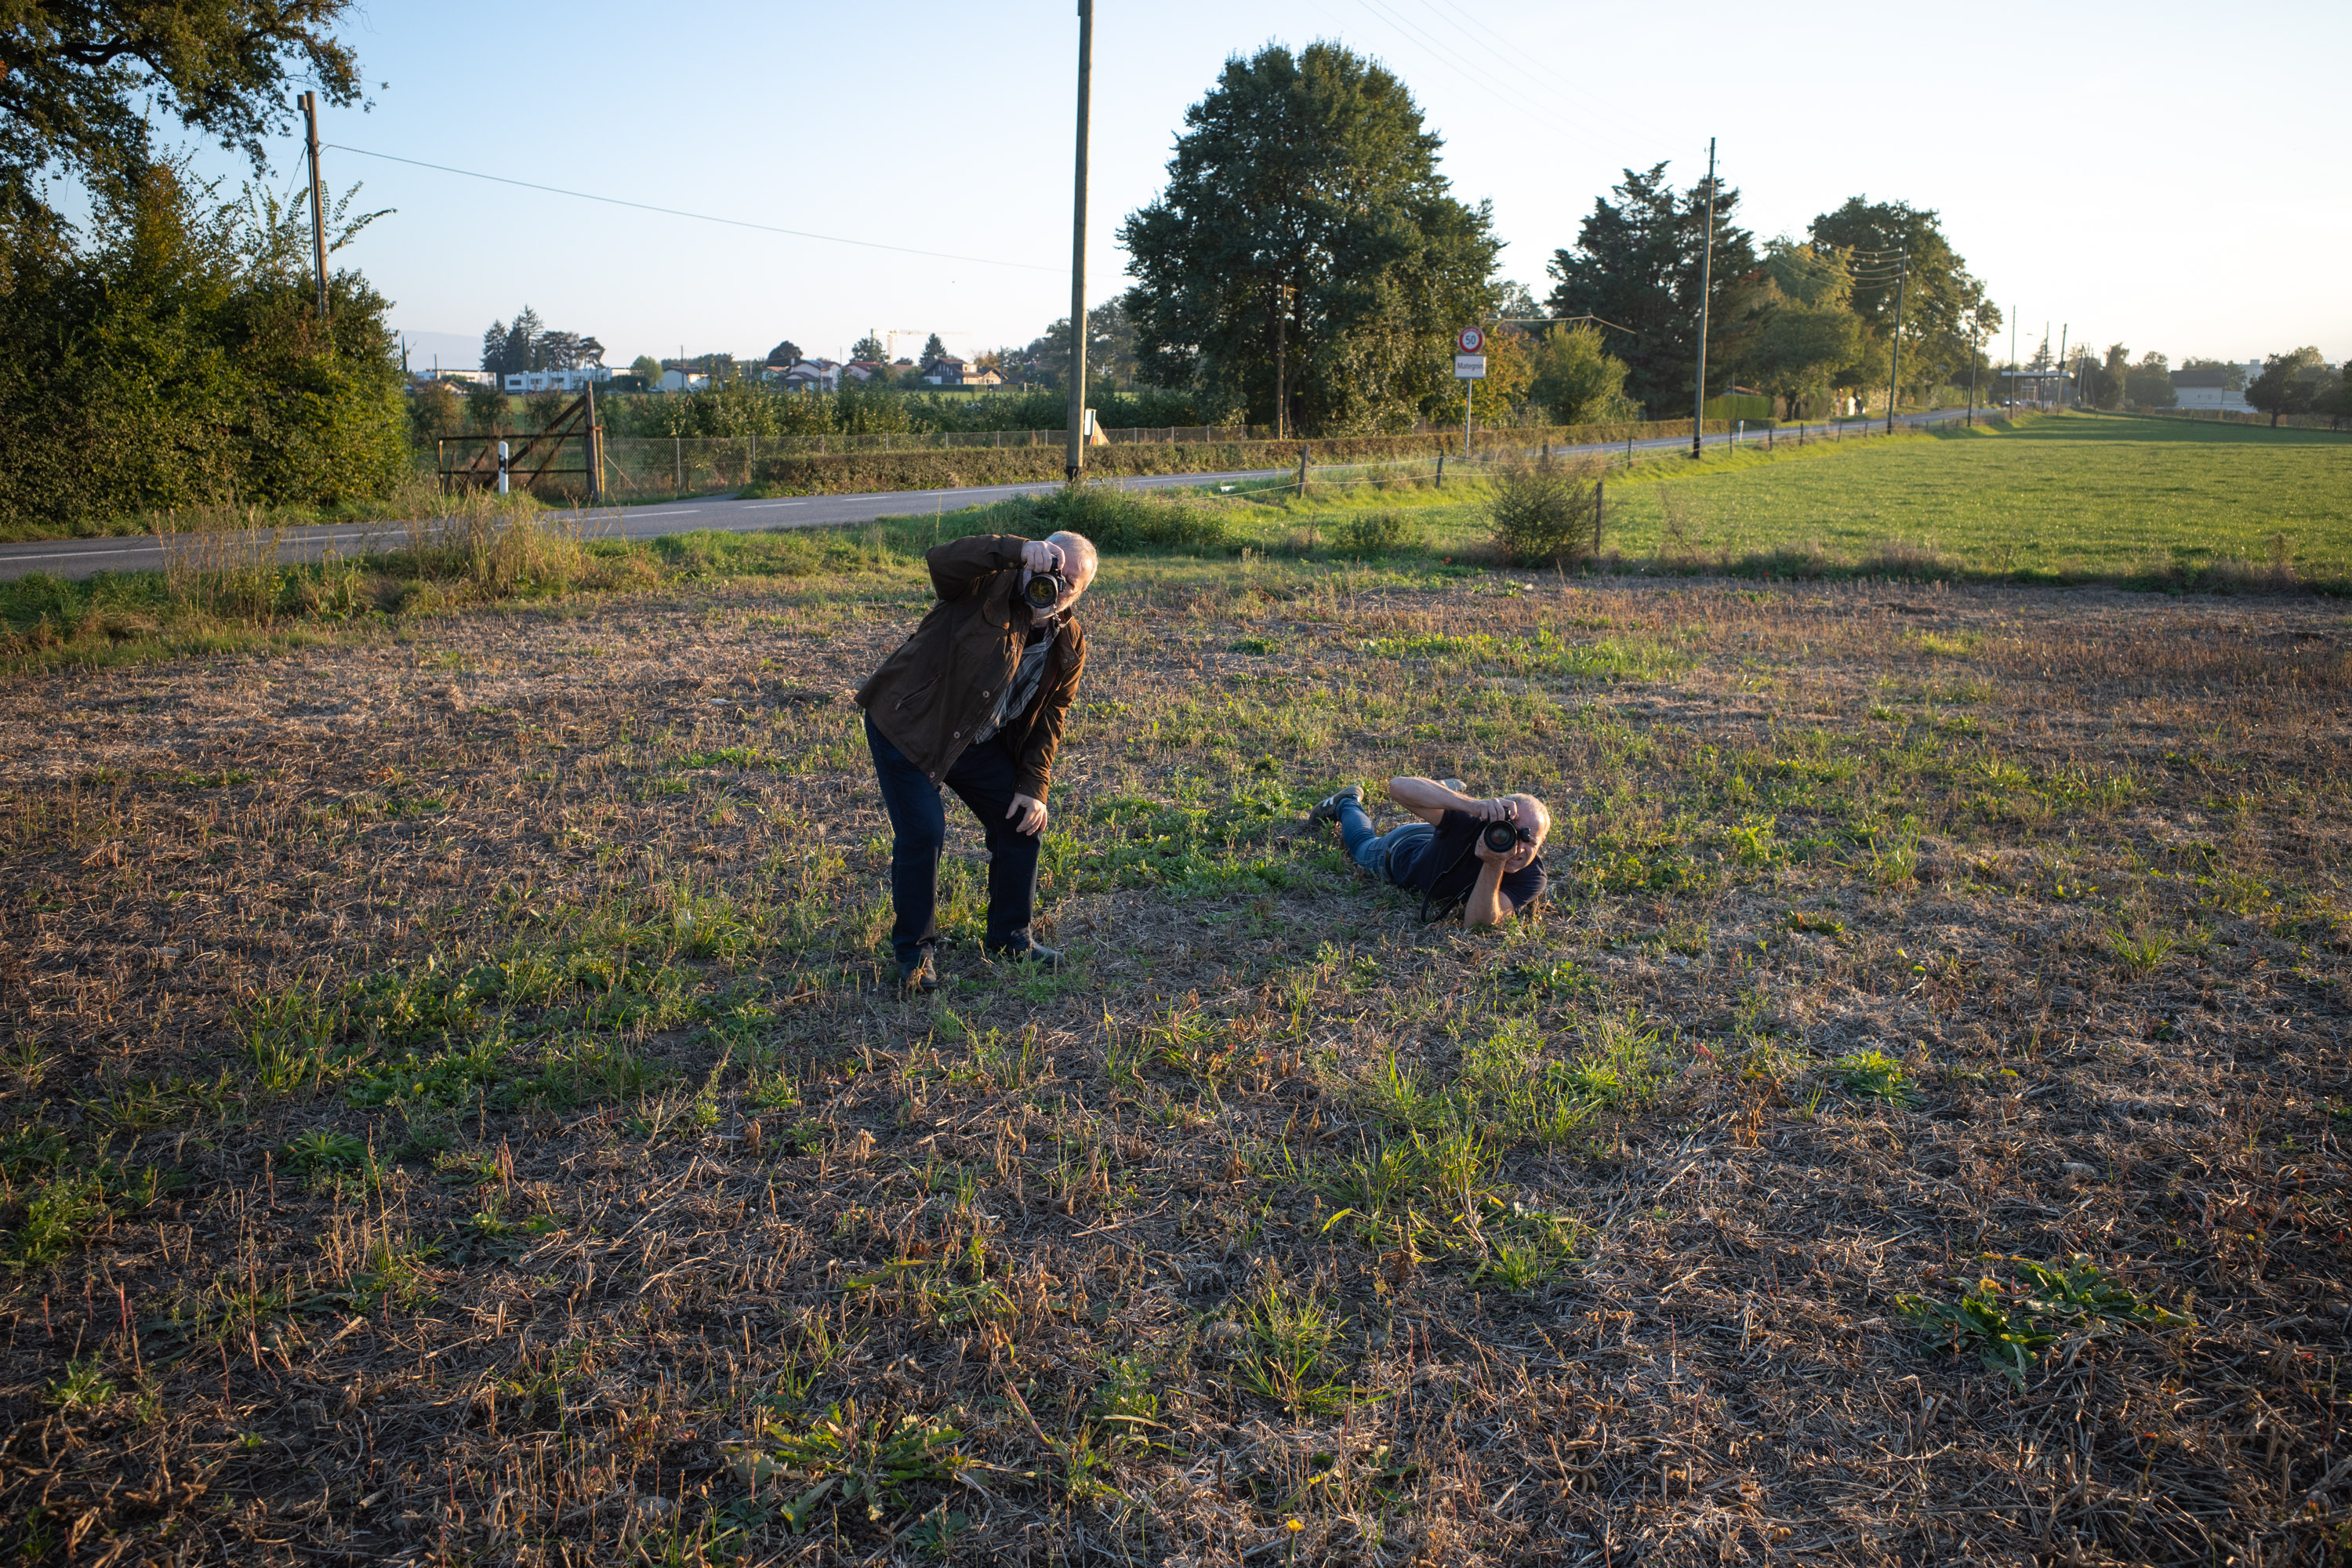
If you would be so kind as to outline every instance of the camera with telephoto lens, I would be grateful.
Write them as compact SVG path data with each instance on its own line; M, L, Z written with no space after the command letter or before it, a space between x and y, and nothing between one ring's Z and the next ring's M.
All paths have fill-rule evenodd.
M1534 837L1531 832L1511 821L1495 820L1484 823L1480 834L1488 851L1498 855L1508 854L1520 843L1532 842Z
M1024 597L1033 608L1040 610L1049 609L1060 600L1070 585L1066 576L1057 572L1040 572L1030 574L1022 590Z

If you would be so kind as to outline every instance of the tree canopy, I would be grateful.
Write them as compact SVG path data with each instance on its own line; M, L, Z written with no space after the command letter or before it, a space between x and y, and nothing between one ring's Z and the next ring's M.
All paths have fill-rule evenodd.
M858 339L851 347L850 353L852 360L878 363L887 363L888 356L887 345L880 337L870 334Z
M333 105L352 104L362 89L357 59L329 30L351 6L344 0L0 0L0 224L11 230L51 228L56 219L39 191L43 171L53 168L90 183L137 182L151 163L150 113L176 116L184 126L263 163L263 138L290 122L289 76L305 78Z
M764 362L767 365L788 368L799 363L804 355L798 345L789 339L784 339L771 350Z
M1424 410L1454 405L1448 339L1462 327L1485 319L1496 253L1489 207L1457 201L1438 167L1442 139L1425 128L1420 108L1395 75L1336 43L1319 40L1300 50L1271 44L1248 58L1229 58L1212 90L1189 109L1161 195L1127 217L1119 231L1138 282L1126 297L1141 376L1159 386L1191 387L1244 405L1252 421L1273 422L1280 342L1293 425L1335 434L1405 426Z
M2262 372L2243 387L2245 401L2259 412L2268 414L2274 427L2282 416L2309 413L2318 402L2326 378L2325 360L2317 347L2305 345L2285 353L2267 356Z
M1691 405L1708 208L1703 183L1678 195L1665 175L1669 164L1662 162L1644 171L1628 168L1610 196L1599 197L1580 226L1576 248L1557 250L1547 268L1555 283L1547 303L1557 317L1593 316L1631 331L1632 336L1614 340L1629 367L1626 390L1655 417L1679 417ZM1715 246L1712 268L1710 353L1711 380L1727 383L1732 373L1729 348L1738 331L1736 304L1743 281L1757 267L1752 236L1732 221L1740 202L1738 190L1718 184L1715 203Z
M1942 231L1938 213L1898 201L1874 203L1858 195L1812 222L1808 231L1816 247L1846 251L1853 281L1852 305L1864 330L1860 356L1843 378L1847 385L1882 384L1890 363L1887 352L1895 324L1898 273L1905 279L1901 292L1903 377L1906 386L1928 387L1965 381L1976 342L1999 331L2004 320Z
M1727 368L1766 392L1784 399L1792 416L1819 411L1811 406L1838 384L1851 384L1840 378L1860 355L1864 333L1852 302L1854 286L1846 251L1780 239L1769 243L1763 267L1746 290L1746 331L1740 337L1738 356Z

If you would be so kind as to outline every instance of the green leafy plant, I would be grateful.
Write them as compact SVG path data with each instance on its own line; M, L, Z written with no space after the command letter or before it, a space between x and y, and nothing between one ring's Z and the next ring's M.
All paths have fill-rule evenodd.
M1294 1416L1345 1407L1352 1393L1339 1378L1329 1352L1347 1321L1330 1310L1313 1290L1302 1293L1292 1290L1278 1279L1269 1280L1244 1309L1242 1324L1251 1344L1243 1356L1238 1378L1244 1388L1283 1406Z
M802 1426L760 1415L751 1439L725 1449L731 1468L741 1480L764 1493L780 1486L805 1486L798 1496L777 1510L794 1533L807 1530L824 1506L858 1510L870 1523L906 1510L909 1488L957 1481L974 1464L957 1448L964 1434L943 1422L891 1413L886 1416L861 1411L854 1399Z
M52 1403L62 1408L98 1408L110 1402L118 1391L116 1385L105 1376L100 1360L94 1356L68 1361L66 1374L47 1384L47 1393Z
M2011 1258L2012 1278L2006 1285L1988 1274L1963 1287L1958 1300L1946 1302L1914 1295L1897 1297L1897 1309L1957 1354L1973 1352L1987 1369L2002 1374L2021 1392L2027 1373L2052 1348L2070 1337L2092 1338L2133 1329L2157 1331L2194 1324L2193 1319L2147 1301L2081 1254L2074 1254L2060 1268L2020 1258Z
M1920 1094L1906 1070L1897 1059L1879 1049L1872 1048L1849 1053L1832 1063L1825 1072L1830 1080L1852 1094L1881 1100L1901 1107L1916 1103Z

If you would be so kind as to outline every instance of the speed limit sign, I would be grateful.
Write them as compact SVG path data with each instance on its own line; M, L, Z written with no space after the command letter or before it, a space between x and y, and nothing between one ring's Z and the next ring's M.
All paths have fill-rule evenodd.
M1477 354L1484 351L1486 341L1483 330L1474 327L1462 330L1457 338L1460 353L1466 354Z

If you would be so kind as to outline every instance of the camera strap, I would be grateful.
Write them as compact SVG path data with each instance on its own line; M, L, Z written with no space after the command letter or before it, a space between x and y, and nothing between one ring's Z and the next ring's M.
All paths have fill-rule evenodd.
M1434 923L1448 918L1467 903L1468 889L1440 906L1434 915L1431 912L1436 887L1474 857L1478 839L1474 836L1470 845L1444 870L1432 878L1425 891L1421 895L1420 918L1424 925Z

